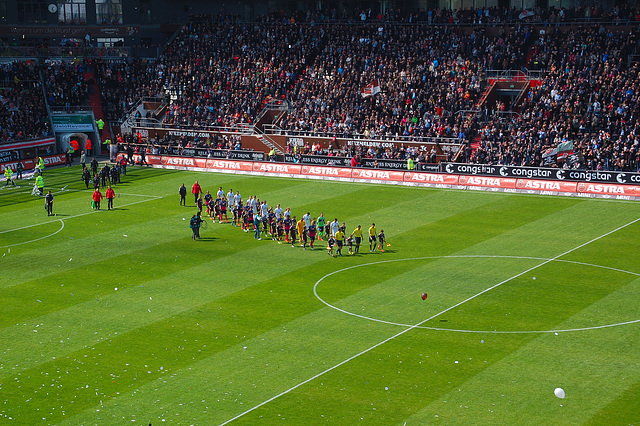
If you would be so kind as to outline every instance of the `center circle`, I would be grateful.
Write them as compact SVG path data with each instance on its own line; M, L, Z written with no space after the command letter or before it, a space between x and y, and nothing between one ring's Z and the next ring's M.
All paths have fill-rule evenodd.
M401 327L466 333L509 334L531 334L585 331L625 325L640 322L640 319L585 327L562 329L538 330L474 330L427 326L418 322L419 325L385 320L352 312L333 305L322 298L318 292L318 288L323 281L330 277L353 269L389 263L426 260L453 259L520 259L544 262L530 269L532 270L549 263L558 262L586 267L593 267L631 275L640 278L640 273L633 272L611 267L583 262L550 258L519 256L479 255L446 255L444 256L431 256L385 260L360 264L340 269L327 274L322 277L314 284L313 291L316 298L325 305L339 312L362 319ZM493 285L483 290L481 293L498 286ZM436 317L452 308L449 308L432 317ZM512 279L507 279L504 284ZM481 294L477 293L473 298Z

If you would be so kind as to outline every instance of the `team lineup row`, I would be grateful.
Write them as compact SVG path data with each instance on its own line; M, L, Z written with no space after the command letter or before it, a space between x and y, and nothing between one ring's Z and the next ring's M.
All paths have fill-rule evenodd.
M253 231L255 239L262 240L263 236L268 237L280 244L284 242L289 243L294 247L298 238L301 247L306 251L307 243L313 251L316 239L322 241L327 240L327 253L332 256L335 246L337 256L342 256L342 248L346 245L350 254L359 254L364 232L360 224L347 236L345 222L339 223L338 218L328 223L323 212L316 218L312 218L310 212L305 213L299 220L292 213L290 208L283 209L279 203L275 208L269 206L265 199L261 201L255 196L251 196L244 204L240 193L231 189L226 194L221 186L214 196L208 190L204 194L197 180L192 187L195 205L198 209L197 213L190 219L190 227L193 231L192 240L200 239L199 230L203 221L202 212L206 205L206 215L215 223L216 217L221 224L224 216L225 223L229 223L228 210L232 213L231 223L246 232ZM384 251L386 239L383 228L378 231L374 222L368 229L370 252ZM180 205L186 206L187 187L183 184L179 189L180 199Z

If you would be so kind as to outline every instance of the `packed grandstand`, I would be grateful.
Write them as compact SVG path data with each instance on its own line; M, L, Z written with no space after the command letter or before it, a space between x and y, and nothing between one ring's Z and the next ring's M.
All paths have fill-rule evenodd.
M0 110L0 142L23 140L52 134L46 106L68 109L89 104L92 87L99 91L105 121L121 123L142 98L157 98L166 106L156 115L145 117L158 126L186 129L227 128L255 123L267 105L285 102L290 108L277 125L280 134L408 141L423 138L452 138L464 144L454 161L483 164L567 167L563 162L551 164L548 159L569 144L577 155L568 167L596 170L639 171L640 121L640 37L640 11L626 7L607 11L591 8L575 10L544 10L532 19L522 19L515 10L485 9L458 11L426 11L405 16L360 14L347 21L326 13L272 14L248 23L232 16L196 15L179 30L157 58L51 58L35 61L16 60L0 66L1 100L5 107ZM412 156L420 163L436 161L430 152L407 149L375 149L354 145L343 155L403 159ZM490 97L499 81L518 82L519 93L509 98ZM205 146L211 140L153 140L156 145ZM221 141L220 148L232 149L233 142ZM137 141L133 136L123 137L123 143Z

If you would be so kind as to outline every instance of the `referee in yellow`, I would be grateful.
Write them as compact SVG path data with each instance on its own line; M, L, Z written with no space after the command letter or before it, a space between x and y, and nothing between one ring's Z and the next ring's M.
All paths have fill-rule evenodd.
M356 245L354 253L359 253L359 248L361 243L363 232L361 225L358 225L356 229L352 232L351 236L353 236Z
M336 233L334 235L335 240L336 240L337 249L336 254L342 256L341 250L342 250L345 235L343 230L344 229L340 227Z
M376 250L376 240L377 230L374 222L372 225L369 229L369 236L370 248L370 252L375 252Z

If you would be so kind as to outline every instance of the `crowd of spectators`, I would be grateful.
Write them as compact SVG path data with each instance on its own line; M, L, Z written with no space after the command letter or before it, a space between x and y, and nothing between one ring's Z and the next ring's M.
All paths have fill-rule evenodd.
M524 16L514 9L428 10L403 15L391 9L385 16L366 11L272 13L249 23L228 15L204 15L192 17L157 60L130 58L117 61L98 60L94 64L106 119L121 120L142 97L164 99L168 105L151 118L167 125L186 128L227 127L255 123L263 109L270 102L286 101L291 107L276 123L286 132L297 135L318 134L333 137L389 139L407 139L443 137L455 138L469 145L457 161L538 166L549 164L549 151L562 142L572 142L578 159L571 167L638 170L638 65L629 64L630 54L639 53L638 25L620 29L615 25L604 26L597 22L622 23L635 22L638 10L624 4L607 11L590 6L573 10L531 10ZM20 106L6 108L2 125L3 138L46 133L48 125L34 109L44 103L39 95L25 98L26 79L39 89L37 69L26 63L0 69L0 81L8 81L2 97ZM528 87L518 104L506 107L517 118L509 119L495 112L505 105L481 105L490 86L485 72L490 69L520 69L526 67L544 72L539 84ZM68 107L86 102L89 88L80 65L50 62L42 67L48 104ZM357 157L430 160L433 153L403 148L376 151L354 145L347 154ZM31 77L11 81L17 67L29 70ZM380 85L379 94L363 97L361 89ZM32 120L22 126L23 134L10 130L11 123ZM188 141L165 141L159 145L187 147ZM551 24L581 20L583 25L568 27ZM550 25L534 26L528 20L546 22ZM464 22L472 26L439 25ZM481 106L484 114L469 113ZM31 112L20 118L23 107ZM494 27L479 24L492 21Z
M29 139L45 136L51 133L47 112L43 96L41 82L38 69L35 63L28 61L15 62L0 65L0 142Z
M604 9L597 5L585 5L574 8L554 7L545 8L537 7L523 10L512 7L493 7L454 9L440 8L429 8L402 13L399 9L390 7L384 13L375 12L371 9L344 9L340 11L333 9L298 11L291 14L286 14L282 11L274 12L258 18L262 22L299 23L371 22L378 23L382 22L415 23L432 25L441 24L474 25L509 25L524 22L555 25L578 23L604 22L616 24L624 24L636 22L640 22L640 8L626 3L621 5L615 5L609 9Z
M287 100L292 107L277 124L291 134L318 134L336 137L397 138L450 137L471 143L479 140L478 150L465 150L466 162L545 165L544 153L563 141L575 140L575 150L583 154L580 167L629 168L629 154L636 164L633 132L637 99L636 69L627 67L628 57L638 46L637 30L615 31L593 23L570 29L555 26L537 27L521 23L488 30L484 25L470 28L456 26L390 24L382 21L402 21L406 18L375 16L364 10L359 23L346 24L324 24L313 14L300 12L289 17L276 13L262 18L262 22L248 24L228 16L198 16L185 26L157 61L135 60L100 64L98 75L107 112L118 118L142 97L164 97L170 104L159 121L179 127L229 127L243 123L253 123L268 102ZM519 69L523 67L539 68L546 75L539 86L531 88L517 109L518 120L505 120L501 114L480 117L463 113L477 108L488 86L486 69ZM471 21L494 16L506 23L514 10L485 9L468 11L416 14L409 17L411 21L451 22L451 18ZM616 16L627 21L635 18L635 10L623 5L608 12L594 8L561 12L552 8L536 13L541 20L577 19L581 13L603 20ZM378 152L374 155L390 158L419 157L431 158L431 153ZM381 92L375 96L361 97L361 88L379 83ZM623 137L625 141L621 155L607 141ZM629 94L621 97L616 94L623 89ZM373 155L366 150L355 155Z
M575 164L563 163L568 167L608 170L637 171L640 165L638 154L640 147L640 63L629 64L628 55L638 47L639 31L609 31L600 26L566 32L546 33L538 39L533 60L540 62L546 72L542 85L529 89L520 108L521 116L515 120L503 120L496 116L489 122L479 126L480 146L468 161L479 163L542 166L554 157L544 155L562 143L572 142L574 152L579 154Z
M525 56L531 33L523 27L501 32L496 36L489 36L481 29L469 33L449 27L421 27L364 25L356 29L342 26L329 27L323 50L307 68L297 83L291 97L296 111L287 117L282 127L289 130L343 136L362 135L375 138L403 137L453 137L464 138L467 130L463 115L457 112L474 108L485 88L484 70L488 68L510 69L518 66ZM373 81L380 81L381 91L379 95L363 98L359 91Z
M44 84L46 92L47 100L50 106L70 108L71 107L86 105L89 103L89 94L90 82L86 81L84 74L86 70L84 63L75 63L63 61L46 61L42 67Z

